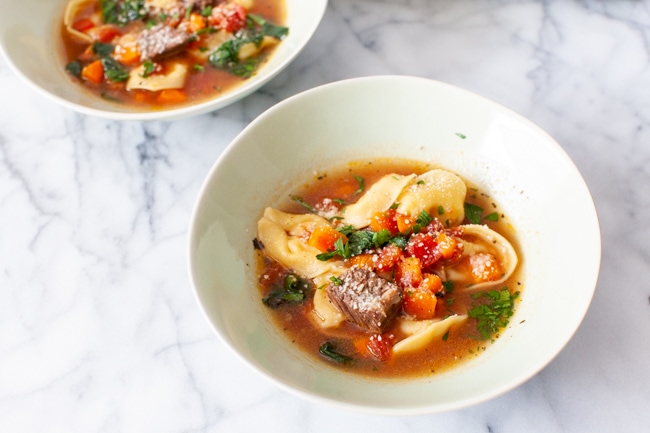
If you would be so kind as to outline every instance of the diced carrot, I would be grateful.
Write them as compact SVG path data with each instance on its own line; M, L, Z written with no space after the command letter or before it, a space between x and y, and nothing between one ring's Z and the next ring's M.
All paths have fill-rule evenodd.
M162 90L156 99L158 103L163 104L174 104L181 103L187 100L187 95L184 91L177 89L166 89Z
M395 272L395 283L404 288L409 287L418 287L423 280L420 260L416 257L406 257L396 263Z
M438 244L438 249L444 259L449 259L454 257L458 251L458 243L454 237L446 235L444 232L440 232L437 237L436 240Z
M435 294L442 291L442 280L437 274L423 273L422 277L423 277L422 281L418 287L421 289L429 291Z
M469 256L469 263L471 268L471 272L475 283L479 283L498 280L503 274L501 267L497 259L492 255L488 253L477 253Z
M96 84L100 84L103 80L104 76L104 69L101 60L97 60L82 68L81 75L82 79Z
M395 214L395 218L397 225L397 227L400 233L404 234L412 230L416 223L416 219L406 215L396 212Z
M349 263L353 266L357 266L361 268L370 269L368 270L373 270L375 264L373 260L373 254L359 254L361 255L354 256L349 259Z
M387 244L381 251L378 255L377 259L374 265L376 270L382 272L386 272L391 271L398 262L403 255L402 249L393 244Z
M123 64L128 65L132 65L140 62L141 55L137 45L133 43L133 45L124 46L116 45L114 55L116 60Z
M370 229L375 232L378 232L382 230L389 230L392 236L398 235L398 228L397 223L395 220L395 213L396 213L394 209L389 209L384 212L377 212L371 216Z
M427 320L435 318L435 311L437 302L437 298L432 292L424 290L411 288L407 288L405 291L402 306L405 313L414 317L419 320Z
M189 32L193 33L203 29L206 27L206 18L201 15L197 13L191 13L190 15L188 28Z
M329 226L319 226L311 234L308 240L307 244L318 249L322 252L332 251L336 249L335 244L341 238L344 243L348 242L346 236L340 232Z
M76 21L72 24L72 28L73 28L78 31L83 32L90 29L91 28L95 27L95 24L91 19L87 18L83 18L81 19Z
M150 102L153 98L154 93L144 90L133 90L133 99L138 102Z

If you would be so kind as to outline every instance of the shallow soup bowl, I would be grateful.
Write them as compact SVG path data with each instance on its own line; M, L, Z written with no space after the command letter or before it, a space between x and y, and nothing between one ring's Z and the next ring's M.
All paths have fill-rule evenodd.
M210 112L227 106L247 96L257 90L276 76L294 60L314 34L325 11L327 0L286 0L286 21L284 25L289 28L289 33L275 49L270 57L253 76L244 80L240 84L209 99L173 108L154 110L134 107L102 98L90 92L79 83L75 82L65 69L66 64L61 43L61 28L64 13L68 0L22 0L4 2L0 20L0 49L13 71L39 93L61 105L81 113L117 120L166 120L183 118Z
M281 102L254 120L229 146L214 164L201 190L192 217L189 238L189 267L196 298L216 334L249 366L284 389L312 400L378 414L410 415L453 410L482 402L511 390L539 372L562 350L582 322L595 290L600 261L600 232L592 197L579 172L557 142L531 122L505 108L469 92L438 82L414 77L380 76L341 81L315 88ZM321 171L353 161L374 158L403 158L427 162L452 171L488 192L509 217L517 236L524 286L516 312L498 339L488 345L484 353L445 372L418 379L377 379L360 377L307 356L280 332L264 307L256 283L256 257L252 242L256 235L256 223L265 208L285 199L297 182L304 181L315 170ZM567 215L580 215L581 224L567 224ZM562 248L568 241L581 247L577 256L571 248Z

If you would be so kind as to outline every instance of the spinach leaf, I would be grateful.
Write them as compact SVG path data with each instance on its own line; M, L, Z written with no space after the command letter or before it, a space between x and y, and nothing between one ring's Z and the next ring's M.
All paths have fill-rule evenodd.
M275 308L288 303L300 303L306 299L306 292L311 288L311 284L305 280L293 274L290 274L285 277L282 287L276 288L270 291L267 297L262 300L264 304L270 307Z
M111 57L102 57L101 61L104 68L104 72L106 76L110 81L117 82L125 81L129 78L129 74L127 70L114 59Z
M103 22L109 24L114 24L123 26L132 21L143 19L147 14L144 4L144 0L100 0Z
M327 341L320 346L319 351L321 354L339 363L344 364L351 362L353 358L341 354L337 352L332 342Z
M66 65L65 68L67 72L78 78L81 76L82 66L80 61L76 60L74 60Z

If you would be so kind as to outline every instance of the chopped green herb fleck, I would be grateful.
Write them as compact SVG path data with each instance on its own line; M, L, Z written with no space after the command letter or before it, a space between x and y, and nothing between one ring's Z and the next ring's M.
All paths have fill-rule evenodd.
M469 316L477 319L477 329L482 339L486 340L490 338L509 323L509 318L513 315L514 309L514 302L520 292L515 292L511 294L508 288L504 287L500 291L495 289L485 292L477 293L471 297L475 299L484 298L486 302L472 307L468 312Z
M312 213L317 213L316 209L312 206L305 202L303 198L299 196L293 195L292 194L291 199L299 204L306 209Z
M496 222L499 218L499 215L496 211L485 216L485 220Z
M359 185L357 190L353 193L353 195L357 195L363 192L365 188L365 180L361 177L357 175L354 175L354 176L357 181Z

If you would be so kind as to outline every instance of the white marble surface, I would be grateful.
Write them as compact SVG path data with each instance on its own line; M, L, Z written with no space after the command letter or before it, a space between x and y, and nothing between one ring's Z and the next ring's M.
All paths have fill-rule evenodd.
M331 0L322 24L307 48L290 67L259 92L219 112L187 120L164 123L122 123L83 116L57 106L27 86L0 59L0 432L350 432L650 432L650 69L650 3L636 0L531 1ZM356 413L308 402L282 391L241 363L212 333L191 295L185 255L189 215L205 174L232 138L252 119L279 100L314 86L345 78L378 74L406 74L439 79L484 95L532 119L560 142L584 175L595 200L602 226L603 260L595 298L582 326L563 352L541 373L510 393L480 405L450 413L416 417L385 417ZM580 248L569 240L557 248ZM566 224L580 224L579 214Z

